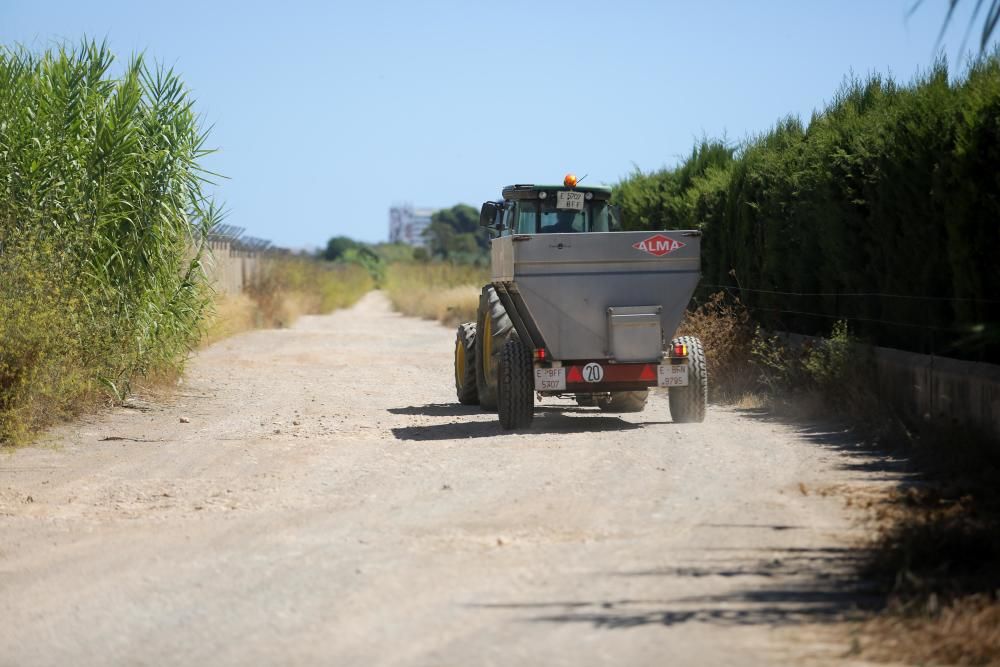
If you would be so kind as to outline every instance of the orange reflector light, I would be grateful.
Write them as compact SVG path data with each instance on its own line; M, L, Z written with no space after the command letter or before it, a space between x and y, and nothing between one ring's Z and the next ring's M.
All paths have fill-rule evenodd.
M688 356L688 350L686 344L679 343L675 343L673 347L673 357L684 357Z
M577 177L573 173L568 173L564 178L564 185L571 188L576 186L578 181Z
M546 356L546 352L544 348L539 348L534 350L534 360L545 360Z

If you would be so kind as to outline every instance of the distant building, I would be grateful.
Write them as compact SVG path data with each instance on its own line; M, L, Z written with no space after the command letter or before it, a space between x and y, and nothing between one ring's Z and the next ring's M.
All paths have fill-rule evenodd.
M389 236L389 243L402 243L417 247L424 247L428 244L423 234L430 224L435 209L427 208L420 208L416 209L408 205L390 207Z

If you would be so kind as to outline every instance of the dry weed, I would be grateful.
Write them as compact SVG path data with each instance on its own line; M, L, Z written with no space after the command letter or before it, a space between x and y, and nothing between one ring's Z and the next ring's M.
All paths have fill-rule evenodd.
M476 311L481 287L466 285L448 288L425 287L411 289L405 299L393 303L399 312L412 316L435 320L449 326L476 320Z
M373 287L373 281L368 271L356 264L334 264L296 257L277 257L269 260L246 288L246 293L255 305L254 327L279 328L291 326L299 316L307 314L320 314L351 305Z
M994 665L1000 663L1000 604L995 595L970 595L941 604L933 594L925 600L923 612L915 612L912 608L894 605L886 612L863 624L860 630L860 647L862 655L875 659L896 662L902 660L915 664Z
M481 286L489 281L486 269L475 266L438 263L434 264L396 264L389 267L386 289L394 308L405 315L435 320L449 326L475 320Z
M973 665L1000 664L1000 496L994 483L997 473L988 448L982 448L978 464L957 475L951 464L936 469L941 453L924 454L928 451L944 449L949 442L937 440L920 443L911 454L916 465L935 476L873 497L842 490L851 506L864 509L877 534L864 551L870 555L858 574L881 583L888 594L886 607L858 626L858 651L863 657L894 662Z
M712 295L698 307L687 312L677 332L677 336L688 335L699 337L705 349L710 381L711 399L721 402L735 402L753 391L757 385L757 374L751 362L751 355L756 329L748 313L739 300L728 296L721 291Z
M765 396L759 392L746 392L734 400L734 407L744 410L760 410L764 409L768 406L768 402Z
M206 320L205 332L202 341L202 345L206 346L239 333L250 330L262 325L262 322L257 304L246 294L232 294L216 294L212 304L211 311Z

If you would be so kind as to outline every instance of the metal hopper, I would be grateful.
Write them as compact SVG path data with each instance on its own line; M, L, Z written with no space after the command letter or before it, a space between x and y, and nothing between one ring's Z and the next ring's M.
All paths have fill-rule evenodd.
M492 280L520 335L537 348L544 348L550 360L603 360L622 363L658 360L677 327L700 278L700 231L661 231L529 234L506 236L492 240Z

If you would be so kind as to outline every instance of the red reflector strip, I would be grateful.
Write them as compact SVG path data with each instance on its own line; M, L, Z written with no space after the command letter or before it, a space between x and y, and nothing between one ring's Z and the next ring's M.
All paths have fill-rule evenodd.
M657 382L657 376L656 365L650 364L608 364L602 366L604 373L602 383L631 382ZM581 366L569 366L566 372L566 384L590 384L585 382Z

